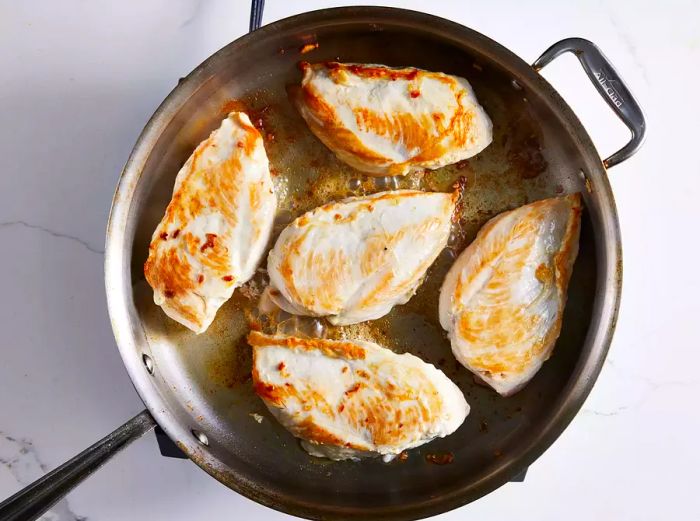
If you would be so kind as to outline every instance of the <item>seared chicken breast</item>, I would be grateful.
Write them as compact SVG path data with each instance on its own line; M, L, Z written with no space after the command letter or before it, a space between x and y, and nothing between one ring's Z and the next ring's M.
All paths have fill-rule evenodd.
M296 97L297 107L312 131L340 160L361 171L377 176L404 175L414 170L439 168L476 155L492 142L492 124L487 114L479 104L469 83L464 78L412 68L391 68L381 65L366 65L330 62L313 64L302 63L303 77L301 88Z
M253 380L255 389L273 415L295 436L303 439L302 446L312 455L338 460L381 455L389 459L403 451L424 444L435 438L449 435L461 425L469 412L469 407L460 389L439 370L410 354L399 355L374 343L359 341L340 341L267 335L253 331L247 338L253 349Z
M453 352L458 361L502 395L514 394L530 381L550 355L560 332L569 279L578 250L581 208L580 194L575 194L537 202L500 214L485 224L475 239L458 258L446 277L441 289L439 310L441 325L448 332Z
M219 307L230 298L235 288L251 278L269 240L276 208L276 202L266 154L260 134L244 113L232 112L222 123L220 127L198 146L177 175L172 199L153 235L144 269L146 279L154 291L154 300L168 316L197 333L205 331L212 322Z
M379 318L389 312L393 306L407 302L414 293L428 268L445 246L450 233L451 219L459 193L432 193L410 190L400 190L353 198L319 207L299 217L283 230L268 257L268 271L270 278L269 297L282 309L297 315L326 316L334 325L345 325Z

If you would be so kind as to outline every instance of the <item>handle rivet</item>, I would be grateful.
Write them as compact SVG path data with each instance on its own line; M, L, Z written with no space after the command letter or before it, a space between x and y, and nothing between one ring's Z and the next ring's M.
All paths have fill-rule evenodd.
M204 433L199 431L195 429L192 429L191 432L192 434L200 444L204 446L208 446L209 444L208 438Z
M153 361L149 355L143 353L142 358L143 362L149 374L153 375L154 371L154 365Z
M517 80L513 79L511 82L511 84L514 89L519 91L523 89L519 82Z

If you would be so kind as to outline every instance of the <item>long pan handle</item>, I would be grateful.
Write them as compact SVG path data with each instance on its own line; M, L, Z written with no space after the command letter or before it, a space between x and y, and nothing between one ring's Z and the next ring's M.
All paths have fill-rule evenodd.
M622 148L603 161L605 168L609 168L623 162L637 152L644 140L646 131L646 123L644 114L636 99L612 64L597 46L588 40L581 38L567 38L556 43L544 52L533 64L534 70L539 71L557 57L566 52L571 52L577 57L587 75L601 95L616 114L630 130L632 139Z
M36 519L40 516L107 461L131 443L153 428L156 424L149 411L145 410L93 445L57 468L18 492L0 504L0 521L27 521Z

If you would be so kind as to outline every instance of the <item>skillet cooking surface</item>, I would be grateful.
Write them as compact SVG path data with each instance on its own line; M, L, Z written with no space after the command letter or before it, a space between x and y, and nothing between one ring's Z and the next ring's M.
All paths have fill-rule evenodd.
M135 344L153 359L156 369L153 381L170 414L183 425L207 433L209 448L193 449L190 441L181 445L193 459L230 487L273 507L308 516L334 516L429 515L458 505L485 493L477 489L483 481L510 464L509 475L517 474L528 462L513 462L537 439L563 395L581 355L592 315L596 285L596 246L589 212L584 213L579 256L573 272L562 332L552 357L525 390L507 399L475 383L470 373L456 362L438 319L438 291L453 258L471 241L482 224L496 214L534 200L586 189L579 172L588 164L583 157L587 143L577 146L559 115L530 86L513 83L513 73L481 52L490 44L499 54L508 52L477 34L460 27L475 43L452 41L432 16L416 15L405 21L388 9L380 16L316 16L305 24L286 21L275 30L263 29L223 49L189 76L190 97L172 110L147 156L129 210L127 236L134 238L130 254ZM251 389L251 351L244 340L251 321L269 331L310 331L319 326L310 319L294 319L287 315L262 318L255 309L267 276L262 270L223 306L207 333L197 336L167 317L152 301L152 292L142 276L150 237L169 202L176 173L198 143L217 127L228 111L243 108L262 129L279 202L273 241L289 220L328 201L395 188L447 191L462 176L466 182L460 219L449 245L429 271L415 297L380 320L341 328L324 323L324 335L371 339L397 352L410 352L441 368L463 391L472 411L456 433L408 452L407 461L384 463L379 459L356 462L332 462L307 455L296 440L274 420ZM415 67L467 77L494 124L494 142L477 157L442 169L387 180L368 178L337 160L311 133L288 99L288 89L302 79L297 62L333 60ZM454 462L444 465L427 463L426 454L454 454ZM302 55L299 51L303 43L319 41L319 48ZM454 33L455 24L439 21Z

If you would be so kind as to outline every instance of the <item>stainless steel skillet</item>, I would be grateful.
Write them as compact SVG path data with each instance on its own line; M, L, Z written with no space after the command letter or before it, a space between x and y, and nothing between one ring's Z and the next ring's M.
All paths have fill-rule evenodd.
M598 375L612 336L619 302L622 266L618 221L606 169L630 157L642 143L645 127L641 110L615 70L592 43L573 38L555 44L532 66L485 36L447 20L399 9L361 7L322 10L285 19L252 32L220 50L179 83L149 121L126 164L113 203L107 237L105 269L107 296L115 337L127 369L147 409L79 456L0 505L0 519L28 519L38 516L119 449L158 423L192 460L228 487L273 508L308 518L418 518L440 513L477 499L522 472L557 438L579 409ZM400 186L444 191L459 176L467 179L464 209L454 240L434 265L416 297L384 319L357 327L351 333L375 339L396 351L409 351L441 367L463 390L473 410L464 425L453 435L412 451L406 462L386 464L376 461L332 463L306 456L292 437L269 416L249 385L250 353L243 339L250 320L261 320L255 314L257 287L264 283L264 272L223 307L207 334L195 336L168 319L154 305L142 271L150 236L170 197L175 174L192 150L232 108L245 108L265 131L266 148L275 172L280 203L277 232L295 215L329 200ZM583 191L586 205L579 257L574 270L562 334L552 357L525 390L506 400L475 384L467 371L457 366L437 321L437 291L454 253L466 245L489 216L530 201L572 191ZM299 61L337 60L414 66L468 77L494 124L495 142L477 158L444 169L399 180L369 180L339 162L312 136L287 99L287 87L300 81ZM603 162L582 125L564 101L536 71L567 50L575 53L605 99L632 131L630 143ZM425 462L427 453L452 453L454 463L439 466Z

